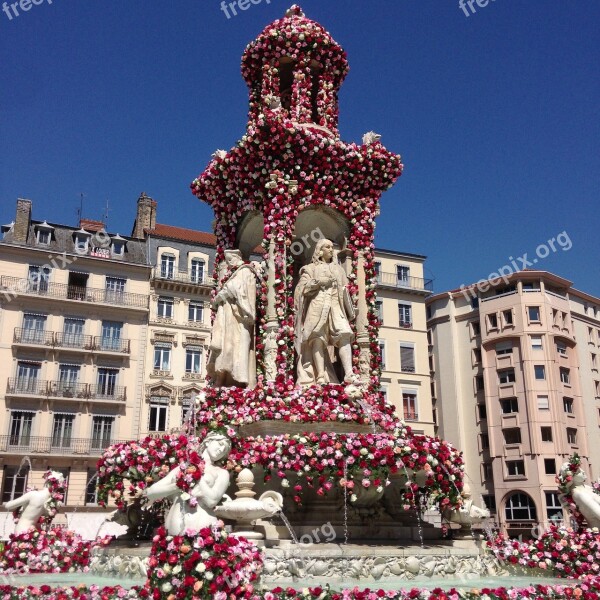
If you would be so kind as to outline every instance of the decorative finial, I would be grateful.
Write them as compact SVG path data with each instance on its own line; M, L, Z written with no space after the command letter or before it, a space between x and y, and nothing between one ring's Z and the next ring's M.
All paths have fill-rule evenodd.
M285 17L289 18L294 16L305 17L305 15L300 6L296 4L295 4L289 9L288 9L285 15Z

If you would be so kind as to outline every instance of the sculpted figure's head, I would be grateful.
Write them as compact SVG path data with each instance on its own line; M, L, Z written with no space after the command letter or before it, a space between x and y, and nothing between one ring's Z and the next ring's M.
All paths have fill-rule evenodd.
M225 250L225 260L228 266L233 267L237 267L243 263L243 259L240 250Z
M65 479L62 473L54 471L49 471L45 476L45 487L49 487L53 484L57 484L61 486L64 484Z
M206 452L213 463L221 461L228 457L231 450L231 440L226 435L216 432L210 432L200 445L200 453L203 454Z
M586 473L580 468L576 471L572 473L571 477L571 481L567 481L567 477L571 471L571 465L567 462L562 465L559 474L560 475L556 478L561 480L564 484L565 488L570 489L583 485L587 479Z
M312 261L314 263L323 262L330 263L333 259L334 251L333 242L327 239L320 239L317 243L314 251Z

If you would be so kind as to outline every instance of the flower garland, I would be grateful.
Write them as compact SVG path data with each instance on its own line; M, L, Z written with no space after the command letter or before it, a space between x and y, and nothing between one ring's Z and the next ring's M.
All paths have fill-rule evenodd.
M263 566L262 554L256 546L244 538L230 535L220 527L202 529L197 535L169 536L164 528L160 528L154 538L149 564L147 588L150 598L157 600L169 598L173 600L198 600L238 598L255 598L253 583L258 580Z
M47 531L34 529L18 534L13 534L0 552L0 574L51 573L79 572L88 570L91 554L91 549L96 546L108 544L111 538L107 537L92 542L84 541L82 537L76 533L59 527L54 527Z
M185 460L180 464L176 476L175 482L177 487L183 491L181 498L192 506L197 506L197 498L191 496L190 492L200 480L204 473L205 467L205 463L196 450L192 450L187 456ZM197 438L189 442L197 444Z

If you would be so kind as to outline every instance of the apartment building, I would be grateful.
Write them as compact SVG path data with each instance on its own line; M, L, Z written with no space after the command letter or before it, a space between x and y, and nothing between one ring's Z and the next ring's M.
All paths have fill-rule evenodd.
M600 339L600 300L574 289L571 282L547 272L523 271L512 276L505 282L492 282L428 297L427 306L433 393L439 416L439 435L452 442L465 453L466 469L475 499L482 497L502 528L511 535L528 534L534 525L564 518L563 511L558 497L555 476L562 463L575 452L582 456L584 468L594 479L600 475L600 465L597 459L600 441L600 387L597 362Z
M426 316L426 298L432 293L432 281L424 278L424 256L378 249L375 253L377 274L377 305L380 323L379 341L382 359L381 387L387 398L396 408L398 413L415 432L433 435L435 428L435 410L432 402Z
M193 396L200 392L205 383L206 365L211 333L210 295L215 283L209 275L213 272L217 241L213 234L156 223L157 203L143 194L138 201L136 225L132 234L136 239L145 240L150 266L150 303L146 367L143 390L142 433L151 435L180 429L185 421Z
M149 270L144 241L107 233L101 222L82 220L77 228L32 219L32 202L18 199L14 222L2 227L0 246L0 472L1 503L22 495L27 486L42 487L42 474L48 469L60 471L70 478L66 506L95 505L95 485L88 485L94 474L96 463L104 448L117 441L138 438L142 427L141 401L148 322Z

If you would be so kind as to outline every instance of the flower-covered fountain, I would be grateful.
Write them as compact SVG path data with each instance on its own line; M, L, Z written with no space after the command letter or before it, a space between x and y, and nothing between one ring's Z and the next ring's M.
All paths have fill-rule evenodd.
M131 540L95 550L92 567L99 574L148 572L147 585L128 591L118 588L87 596L66 593L65 598L234 598L457 598L440 592L362 592L367 587L398 589L430 580L429 588L466 579L514 572L513 547L503 539L494 540L494 552L485 553L475 535L456 541L442 540L441 518L464 529L490 514L474 505L464 485L462 455L442 439L412 434L380 392L381 366L375 298L374 233L381 195L399 179L403 168L400 156L385 149L376 133L367 133L360 144L342 142L338 129L338 93L349 68L344 51L320 25L308 19L297 5L268 27L245 49L241 70L250 90L249 120L245 134L231 151L217 150L207 168L192 184L193 193L214 208L217 243L213 328L207 389L198 396L184 432L109 447L98 464L100 502L113 500L135 530ZM573 586L533 588L512 593L514 598L565 598L600 589L591 579ZM438 511L437 525L424 519L424 512ZM348 589L342 594L333 593L325 584ZM596 538L591 530L585 550ZM310 589L296 593L290 586Z

